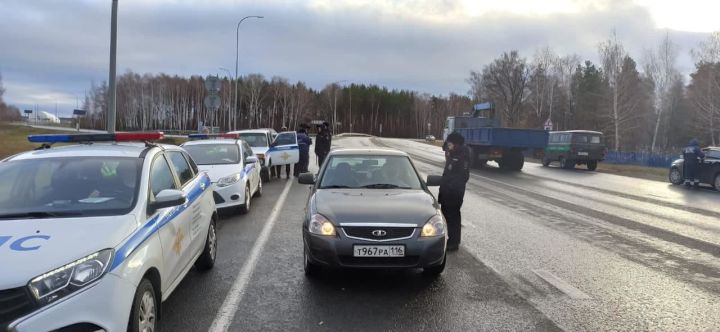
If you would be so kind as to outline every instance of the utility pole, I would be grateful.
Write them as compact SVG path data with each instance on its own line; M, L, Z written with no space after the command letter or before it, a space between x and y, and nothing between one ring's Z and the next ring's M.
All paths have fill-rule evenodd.
M116 128L116 53L117 31L117 14L118 0L112 0L111 29L110 58L109 81L109 98L108 109L107 126L106 130L110 133L114 133Z
M237 24L236 33L236 50L235 77L234 102L233 106L236 117L237 115L237 111L238 89L238 79L239 45L239 29L241 24L245 19L252 18L256 18L261 19L265 16L246 16L241 19Z

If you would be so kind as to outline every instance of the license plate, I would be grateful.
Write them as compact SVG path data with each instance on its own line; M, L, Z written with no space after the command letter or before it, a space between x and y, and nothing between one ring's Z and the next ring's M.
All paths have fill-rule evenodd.
M588 152L578 152L578 155L581 156L587 156L589 155Z
M405 247L401 245L382 246L364 245L355 245L353 248L354 251L353 254L354 257L405 257Z

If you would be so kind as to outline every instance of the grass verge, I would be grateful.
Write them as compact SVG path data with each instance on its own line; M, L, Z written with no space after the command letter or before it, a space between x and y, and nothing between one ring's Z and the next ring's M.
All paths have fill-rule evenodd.
M58 134L65 133L62 131L46 130L33 128L22 125L18 125L0 122L0 159L22 152L34 149L38 147L39 143L32 143L28 142L27 137L29 135L46 134ZM68 133L72 133L74 131L68 131Z

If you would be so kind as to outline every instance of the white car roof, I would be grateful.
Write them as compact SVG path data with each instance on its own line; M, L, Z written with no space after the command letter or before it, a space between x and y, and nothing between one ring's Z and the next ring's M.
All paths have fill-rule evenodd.
M233 131L228 133L265 133L273 133L277 132L273 129L249 129L247 130Z
M9 160L16 160L35 159L59 157L83 157L96 156L119 157L139 157L147 147L142 143L104 143L80 144L54 147L47 149L24 152L9 158ZM162 145L168 150L174 150L180 148L169 145Z
M186 142L181 145L183 146L194 145L215 144L238 144L239 142L238 140L230 139L204 139L202 140L195 140Z

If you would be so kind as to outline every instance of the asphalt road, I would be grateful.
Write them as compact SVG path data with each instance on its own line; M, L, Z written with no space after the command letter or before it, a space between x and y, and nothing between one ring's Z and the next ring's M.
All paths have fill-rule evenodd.
M162 307L163 331L203 331L215 326L227 326L230 331L320 330L335 331L458 330L553 331L645 330L720 331L720 194L710 190L687 190L664 183L585 171L566 171L528 163L521 173L503 173L492 167L472 172L463 207L463 242L460 251L449 254L446 272L437 280L426 279L418 271L332 272L313 280L303 276L301 222L309 187L282 179L265 184L264 195L253 201L252 210L248 215L225 214L218 224L219 255L215 268L206 274L192 271ZM391 147L408 151L423 174L440 174L443 155L438 147L402 140L348 137L334 140L335 147ZM284 204L276 203L286 193Z

